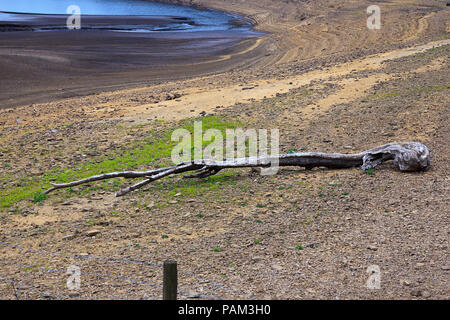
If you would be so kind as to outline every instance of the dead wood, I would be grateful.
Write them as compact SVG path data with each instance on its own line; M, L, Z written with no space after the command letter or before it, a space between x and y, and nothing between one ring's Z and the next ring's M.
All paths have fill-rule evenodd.
M372 169L386 161L393 160L394 166L401 171L423 171L428 169L430 165L430 156L428 148L420 142L407 142L405 143L393 143L387 144L355 154L329 153L314 152L285 154L274 156L251 157L234 159L226 159L222 161L203 159L179 164L175 166L145 171L132 171L116 172L98 175L77 181L59 184L52 184L52 188L44 192L47 194L58 189L71 187L97 181L121 177L126 179L145 178L143 181L117 192L115 196L121 196L138 189L152 182L168 176L194 171L191 175L185 175L184 178L205 178L216 174L224 169L253 167L266 168L276 164L281 167L290 166L304 167L310 169L317 167L324 167L338 169L356 167L360 166L362 170Z

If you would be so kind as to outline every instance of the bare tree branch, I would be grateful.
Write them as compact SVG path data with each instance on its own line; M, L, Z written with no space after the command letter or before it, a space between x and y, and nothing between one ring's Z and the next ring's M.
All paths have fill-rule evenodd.
M188 171L195 170L196 165L191 163L187 163L189 164L182 164L178 166L169 168L157 174L151 176L147 179L139 183L122 190L116 193L116 197L122 196L130 192L138 189L154 181L162 178L169 175L182 173Z
M270 166L274 163L281 167L286 166L297 166L309 169L316 167L339 168L348 168L360 166L362 170L367 170L375 167L388 160L393 160L395 166L401 171L423 171L428 169L430 165L430 156L428 148L420 142L408 142L404 143L393 143L387 144L355 154L329 153L314 152L286 154L274 156L250 157L217 161L206 159L183 163L170 167L144 171L131 171L107 173L68 183L52 184L52 188L44 192L47 194L58 189L66 188L92 182L120 177L129 179L144 178L146 179L116 193L118 197L138 189L152 182L168 176L193 171L193 174L184 176L186 178L205 178L216 174L225 168L237 168L256 167L265 168Z
M72 187L91 182L109 179L121 177L126 178L135 178L151 176L175 167L171 167L169 168L164 168L142 172L136 171L114 172L100 175L92 176L88 178L68 183L58 184L50 183L53 187L45 191L46 194L58 189Z

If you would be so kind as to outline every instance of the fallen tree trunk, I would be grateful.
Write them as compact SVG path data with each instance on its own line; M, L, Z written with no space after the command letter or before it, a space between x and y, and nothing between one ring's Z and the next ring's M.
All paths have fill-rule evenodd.
M194 171L193 174L184 176L184 178L203 178L214 175L225 168L237 168L256 167L265 168L269 167L274 163L281 167L286 166L297 166L309 169L316 167L339 168L348 168L360 166L363 171L373 168L386 161L393 160L395 166L401 171L423 171L428 169L430 165L430 156L428 148L420 142L407 142L405 143L395 143L387 144L355 154L327 153L315 152L286 154L275 156L251 157L216 161L206 159L183 163L170 167L144 171L128 171L103 174L68 183L58 184L52 184L52 188L44 192L47 194L58 189L72 187L92 182L120 177L129 179L146 178L143 181L117 192L115 196L121 196L138 189L152 182L171 175Z

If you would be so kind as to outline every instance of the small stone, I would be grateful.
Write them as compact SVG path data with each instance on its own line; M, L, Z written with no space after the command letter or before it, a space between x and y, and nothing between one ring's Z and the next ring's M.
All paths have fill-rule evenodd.
M176 204L179 202L175 200L172 200L167 203L172 204Z
M404 286L408 286L412 283L410 281L402 279L401 281L400 279L400 284Z
M277 264L273 264L272 267L273 269L279 271L283 270L283 267Z
M190 298L200 298L201 296L200 294L192 290L189 290L188 294L186 295Z
M369 245L367 248L370 250L377 251L378 249L378 247L374 245Z
M72 235L67 235L62 238L63 241L68 241L72 240L77 236L74 234L70 234Z
M259 256L254 256L256 257L252 257L252 262L255 263L259 262L263 260L263 257Z
M25 209L23 209L21 213L23 217L24 215L25 217L29 215L31 212L29 210Z
M412 296L418 297L422 296L422 291L420 290L412 290L411 293Z
M90 229L92 230L88 230L86 233L87 236L92 237L98 235L101 231L97 229Z

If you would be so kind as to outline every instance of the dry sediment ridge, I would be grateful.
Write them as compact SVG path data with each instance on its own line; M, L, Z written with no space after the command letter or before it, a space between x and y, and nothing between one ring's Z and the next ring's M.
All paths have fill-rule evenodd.
M398 0L380 4L383 17L383 27L375 32L366 28L366 4L360 1L290 1L281 3L273 0L226 1L222 0L178 1L165 0L165 2L204 6L237 13L244 16L254 23L255 29L267 32L266 36L246 40L229 38L220 45L209 48L205 56L198 55L198 49L178 56L148 55L148 46L143 39L133 40L127 35L111 35L107 38L94 32L84 39L71 39L64 33L52 35L51 39L46 35L14 33L15 39L5 38L5 34L0 34L0 54L3 58L1 68L6 76L0 82L2 88L1 107L9 107L131 88L146 88L149 92L154 85L165 86L179 81L178 87L197 86L191 81L197 79L200 85L207 76L218 87L226 87L232 84L249 82L259 79L286 78L304 72L306 68L347 61L373 54L430 42L448 34L449 12L442 1L414 1L406 3ZM178 44L182 46L194 44L191 40L172 40L154 39L151 46L165 52ZM98 63L98 54L104 51L103 42L110 46L105 62ZM81 48L90 47L88 52L71 52L74 45ZM17 49L18 44L27 43L27 48ZM130 50L137 54L126 57ZM45 71L46 77L41 76Z
M284 1L270 0L254 0L238 1L216 0L160 0L160 2L173 3L217 9L243 15L253 23L255 29L270 33L265 39L272 57L271 63L278 65L282 63L291 63L298 59L302 60L373 47L381 46L388 43L400 43L416 40L426 34L429 28L443 17L448 17L448 11L442 1L431 1L417 0L409 2L397 0L379 4L382 12L383 27L375 32L366 28L366 16L367 3L360 1L331 1L319 0L315 1L301 0Z
M340 64L324 70L318 70L303 74L282 79L259 79L244 87L240 85L225 86L215 89L200 87L184 90L181 98L150 104L144 104L128 108L125 112L125 119L144 120L150 117L167 120L178 120L190 116L192 108L196 107L195 112L211 112L219 105L224 107L231 106L237 103L243 103L253 100L261 100L285 93L291 90L308 84L314 81L346 76L356 71L371 70L376 70L381 68L384 62L424 52L430 49L450 44L450 40L441 40L422 45L369 56L348 63ZM304 115L317 114L324 111L333 104L343 99L353 100L380 81L386 81L393 76L381 74L375 74L362 79L358 79L357 83L351 78L338 81L344 88L337 93L325 98L318 104L321 110L311 110L311 106L305 106ZM359 88L359 94L355 91L355 87ZM415 70L418 72L427 70Z

